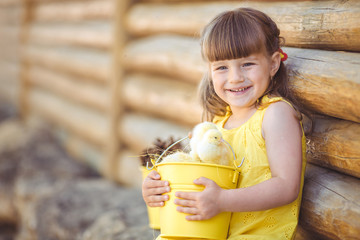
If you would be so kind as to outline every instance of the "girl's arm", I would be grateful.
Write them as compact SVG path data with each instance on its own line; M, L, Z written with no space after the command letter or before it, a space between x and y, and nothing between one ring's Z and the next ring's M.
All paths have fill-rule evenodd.
M160 179L160 175L155 171L151 171L148 176L144 179L142 186L142 195L145 202L148 206L153 207L160 207L164 205L164 201L168 201L169 197L168 195L161 195L170 191L169 183L166 181L161 181Z
M271 170L272 178L256 185L250 187L230 190L226 190L222 189L209 179L201 178L195 181L195 183L205 185L205 191L196 193L188 193L180 192L175 195L185 200L176 199L175 203L181 205L178 209L179 211L192 214L186 217L189 220L202 220L210 218L224 211L236 212L259 211L273 208L291 203L296 199L299 193L301 181L302 159L302 132L300 124L294 109L285 102L278 102L270 105L265 114L263 122L262 130L266 145L267 154Z

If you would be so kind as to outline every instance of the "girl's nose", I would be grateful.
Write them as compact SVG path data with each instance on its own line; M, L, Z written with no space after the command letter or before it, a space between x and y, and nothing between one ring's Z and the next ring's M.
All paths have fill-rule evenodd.
M243 82L245 79L245 75L241 68L235 68L230 71L229 82Z

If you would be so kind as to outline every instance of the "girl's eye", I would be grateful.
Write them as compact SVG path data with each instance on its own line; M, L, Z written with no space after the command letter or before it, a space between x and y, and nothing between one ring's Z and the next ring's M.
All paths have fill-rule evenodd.
M226 70L228 68L225 66L221 66L216 69L217 70Z
M251 62L247 63L245 63L244 62L243 67L248 67L254 65L254 63L249 63Z

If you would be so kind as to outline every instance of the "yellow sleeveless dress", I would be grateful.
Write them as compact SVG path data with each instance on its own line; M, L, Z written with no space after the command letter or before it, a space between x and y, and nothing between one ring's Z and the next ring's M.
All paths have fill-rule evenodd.
M271 173L267 156L265 144L261 131L263 118L267 107L272 103L279 101L286 101L280 97L275 97L271 98L264 96L260 107L251 117L248 121L239 127L229 130L222 128L231 114L229 110L224 117L216 117L214 121L221 131L225 140L233 147L237 157L237 162L239 165L244 156L245 158L244 162L240 169L239 188L243 188L255 185L271 178ZM263 211L249 212L236 212L232 214L228 240L248 240L252 239L261 240L271 240L294 239L297 226L302 193L306 160L306 143L304 134L303 132L302 143L302 150L303 156L301 189L298 198L293 202L287 205Z

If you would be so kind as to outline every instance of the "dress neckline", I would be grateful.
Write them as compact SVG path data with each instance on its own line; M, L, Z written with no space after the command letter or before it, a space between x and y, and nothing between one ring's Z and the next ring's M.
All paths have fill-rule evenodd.
M283 100L283 98L281 97L275 97L269 98L268 95L265 95L262 99L262 105L258 107L254 113L242 124L240 126L229 129L224 128L224 126L232 114L232 112L229 105L226 108L226 113L224 118L221 123L221 126L222 130L229 132L238 130L245 126L249 124L249 123L260 111L261 110L265 109L269 104L270 103Z

